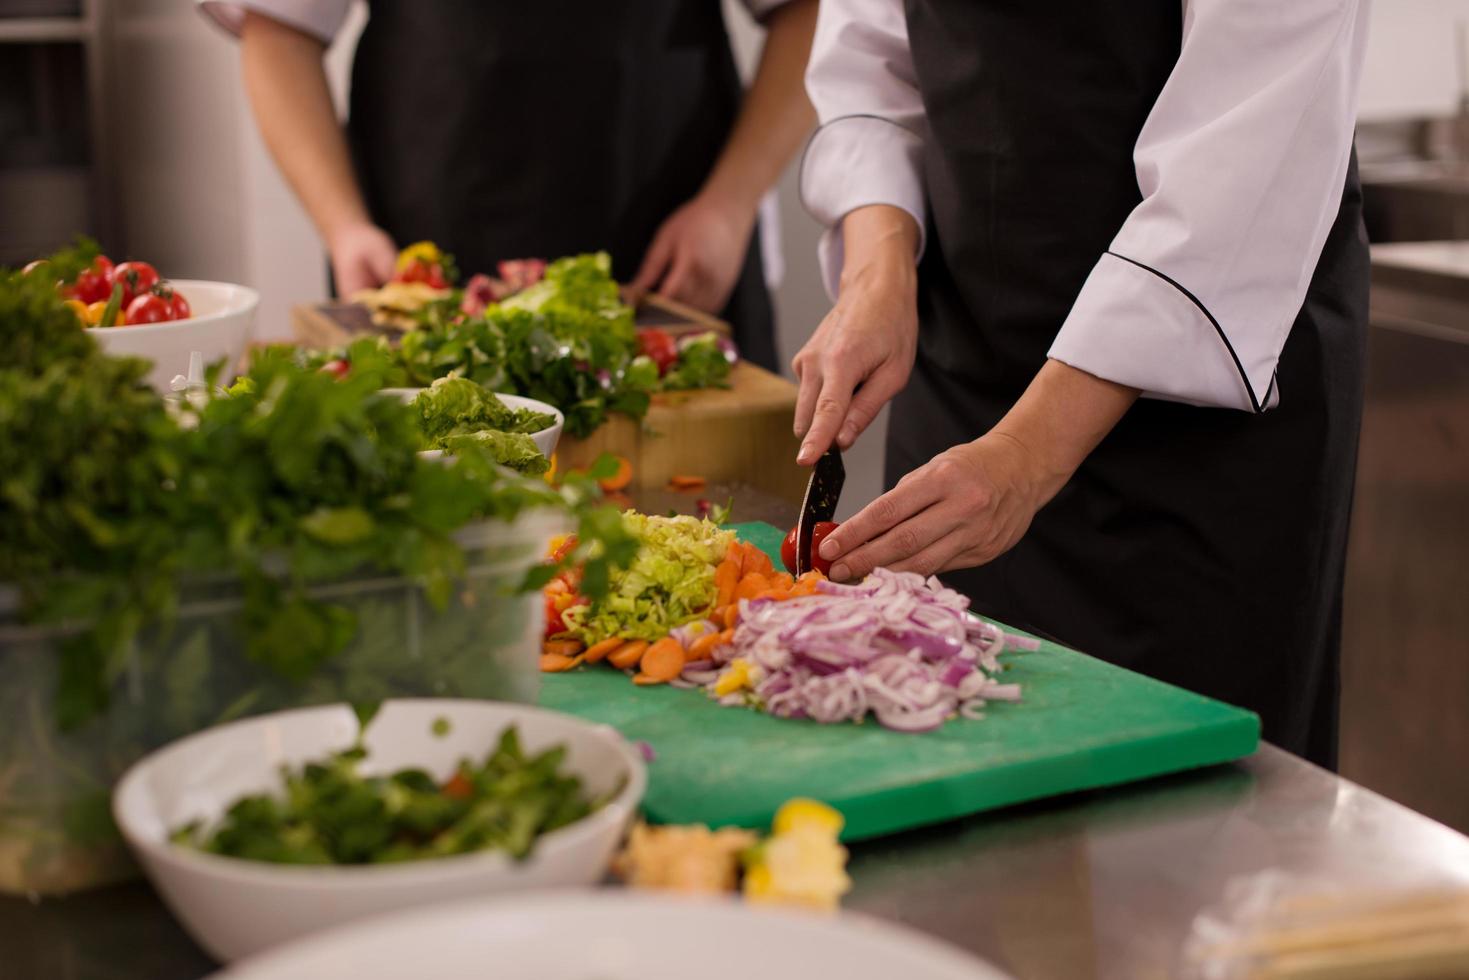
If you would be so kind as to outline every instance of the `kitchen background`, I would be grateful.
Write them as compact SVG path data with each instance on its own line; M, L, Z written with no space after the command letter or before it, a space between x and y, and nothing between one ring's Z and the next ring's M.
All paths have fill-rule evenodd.
M260 335L288 337L290 305L323 296L325 262L312 228L277 173L257 135L240 85L236 47L183 0L0 0L0 131L0 263L19 263L88 228L116 255L145 255L176 277L232 280L261 289ZM1469 831L1469 788L1460 762L1469 749L1469 494L1469 256L1450 244L1394 247L1376 253L1372 363L1347 601L1343 744L1343 774ZM1469 159L1469 126L1452 125L1469 81L1468 0L1380 0L1375 6L1362 98L1360 143L1374 241L1469 238L1469 172L1453 162ZM796 202L794 166L781 183L778 202L784 269L776 297L783 352L792 355L828 307L813 260L817 230ZM848 509L880 490L881 421L850 454ZM356 33L366 16L362 5L328 56L340 102ZM741 63L750 67L760 32L736 3L724 4Z

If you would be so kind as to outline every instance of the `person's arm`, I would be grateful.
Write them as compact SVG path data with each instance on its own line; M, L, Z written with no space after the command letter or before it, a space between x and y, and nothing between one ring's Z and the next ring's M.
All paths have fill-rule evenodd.
M1135 156L1143 198L1085 284L1041 371L1006 417L981 439L949 450L910 475L822 542L821 555L834 560L833 577L859 578L878 565L927 574L988 562L1016 543L1034 515L1059 490L1140 395L1260 412L1281 395L1273 381L1274 365L1300 307L1339 207L1349 162L1367 13L1365 0L1188 0L1181 55L1140 136Z
M791 0L772 9L766 18L767 33L757 71L725 146L697 196L667 218L655 236L632 286L637 290L652 289L706 311L717 312L726 304L741 271L762 196L772 187L810 129L815 118L802 83L817 15L817 0Z
M309 214L330 253L338 291L344 295L385 282L392 274L397 251L390 237L371 222L353 171L342 128L335 112L323 64L325 41L320 28L335 32L349 7L345 0L318 0L312 3L273 0L269 3L209 4L205 9L241 37L241 59L247 93L258 125L268 149Z
M924 199L922 160L926 121L908 43L902 0L823 0L805 83L821 124L808 145L802 165L801 188L805 207L826 228L818 248L823 280L836 304L792 362L800 384L793 431L803 439L797 462L809 466L834 442L847 449L909 378L917 346L916 265L923 243Z

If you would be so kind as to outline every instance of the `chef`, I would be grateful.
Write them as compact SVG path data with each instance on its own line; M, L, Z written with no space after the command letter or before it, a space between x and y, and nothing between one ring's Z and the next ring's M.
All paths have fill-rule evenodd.
M463 272L494 271L497 260L609 250L617 276L729 319L745 357L770 367L775 360L772 313L757 225L758 205L809 131L813 117L801 83L816 15L816 0L744 0L769 31L749 96L742 94L719 5L711 0L641 0L637 4L552 0L518 2L373 0L354 59L349 120L344 138L330 99L321 57L348 14L352 0L200 0L204 10L242 38L242 62L250 100L271 153L306 207L329 250L336 286L344 294L383 283L391 275L398 245L432 239L454 255Z
M1368 265L1352 139L1367 12L1367 0L825 0L806 81L822 125L809 144L801 184L808 207L827 227L820 254L835 306L798 356L800 462L811 463L831 442L848 447L891 399L886 492L823 542L835 578L857 578L877 565L940 574L973 597L977 611L1039 631L1116 663L1259 712L1266 738L1325 765L1334 764L1343 565L1362 397Z

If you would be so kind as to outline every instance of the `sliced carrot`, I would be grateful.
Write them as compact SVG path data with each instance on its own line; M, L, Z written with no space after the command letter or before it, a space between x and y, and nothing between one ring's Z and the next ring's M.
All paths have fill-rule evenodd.
M672 637L665 637L652 644L642 658L641 669L642 674L660 681L667 681L676 678L682 672L686 659L686 653L682 645Z
M586 662L591 663L599 662L623 645L625 641L620 637L612 637L598 642L587 649L584 654Z
M727 630L732 629L737 622L739 613L738 604L733 604L726 608L722 621Z
M678 490L690 490L704 487L707 482L705 478L693 475L676 475L670 476L668 483L670 488Z
M783 601L793 597L790 590L770 588L754 596L755 599L771 599L777 601Z
M715 603L716 608L726 606L733 600L734 592L739 580L739 571L738 562L727 556L716 568L714 580L718 592Z
M656 678L646 674L639 673L633 677L633 682L641 686L646 686L666 683L662 678Z
M748 572L740 581L735 591L735 599L751 599L770 588L768 580L761 574L757 572Z
M780 572L770 577L771 587L776 589L789 590L793 588L795 584L794 578L788 573L784 572Z
M719 635L719 645L726 645L733 642L734 634L734 630L732 627L722 631Z
M637 666L648 647L648 642L639 640L635 640L626 643L606 657L608 662L618 669L629 669Z
M689 646L686 656L688 662L706 659L715 648L720 645L720 634L710 633L697 639Z
M755 572L768 579L775 574L773 564L769 556L753 545L747 544L749 551L743 570L746 575Z
M584 658L580 656L569 656L564 654L547 652L541 655L539 664L541 672L563 672L578 666Z
M630 485L633 476L631 463L626 457L618 456L617 461L618 469L613 475L599 480L599 484L604 491L621 491Z
M569 657L574 656L582 651L583 645L580 640L572 639L549 639L542 642L542 653L563 655Z

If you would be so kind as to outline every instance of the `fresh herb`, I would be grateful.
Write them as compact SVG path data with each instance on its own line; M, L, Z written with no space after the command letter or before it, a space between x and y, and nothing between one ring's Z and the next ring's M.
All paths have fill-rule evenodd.
M727 380L732 368L719 341L718 334L712 332L684 340L679 346L679 360L662 379L662 387L666 390L680 390L727 386Z
M576 517L581 545L567 562L588 562L587 589L605 586L611 567L629 563L638 545L611 508L600 507L593 476L569 479L559 488L504 473L486 447L465 441L448 464L419 459L420 436L410 407L374 394L385 384L385 368L361 363L342 380L282 356L264 356L228 394L215 391L216 366L205 397L169 413L161 397L145 386L146 362L106 357L62 305L50 280L0 272L0 421L0 579L18 589L25 621L85 624L63 643L54 708L62 728L72 728L106 710L113 687L132 657L131 642L145 626L169 622L180 601L181 582L207 575L231 577L244 597L238 621L248 657L290 683L304 684L359 633L358 617L345 604L310 597L310 586L371 568L421 581L430 602L444 606L466 566L454 533L479 520L513 521L530 509L553 507Z
M358 771L366 751L357 746L296 770L282 769L283 793L242 797L229 808L219 826L207 832L197 821L179 828L172 833L174 843L229 857L285 864L365 864L401 862L490 850L504 851L517 860L527 858L539 836L586 817L601 805L584 791L580 779L562 772L566 750L561 745L536 755L526 755L514 726L503 731L497 748L478 766L465 759L442 787L423 769L404 769L385 776L365 776Z

